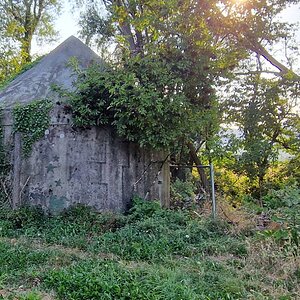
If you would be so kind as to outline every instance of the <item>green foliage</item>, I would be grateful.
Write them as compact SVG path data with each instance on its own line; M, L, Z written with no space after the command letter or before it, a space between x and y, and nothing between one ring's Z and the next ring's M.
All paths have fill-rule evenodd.
M300 206L300 190L295 186L287 186L280 190L271 190L263 199L266 206L268 210L268 213L271 217L272 221L276 222L275 224L281 225L278 228L265 230L259 234L266 238L272 237L278 244L280 244L287 253L287 254L292 253L296 258L299 254L300 240L300 218L299 214Z
M3 78L0 77L0 91L6 88L9 84L11 82L17 77L33 67L40 62L40 60L45 56L41 56L30 62L29 62L23 65L20 65L20 68L14 68L14 69L9 71L7 74L3 75ZM1 67L0 65L0 69L1 71Z
M133 268L129 265L125 265L116 262L104 261L96 263L92 261L87 261L58 271L54 271L45 277L45 283L49 288L54 288L57 292L59 299L131 299L179 299L226 299L236 299L244 294L244 289L238 286L239 282L235 280L232 273L219 267L226 274L227 278L211 270L202 277L197 272L204 268L208 271L208 268L217 270L217 265L201 264L194 266L195 270L186 270L182 266L174 270L163 267L157 268L151 265L147 267L138 264Z
M6 215L5 219L10 222L12 229L16 230L18 229L34 227L41 226L45 220L46 217L43 211L38 207L30 207L26 206L16 210L8 211L4 212ZM1 219L4 216L0 216Z
M42 296L35 292L29 292L29 293L25 295L20 297L19 300L42 300Z
M82 73L78 73L78 79L76 83L76 93L70 93L70 104L72 105L72 109L74 120L74 125L81 127L88 127L98 125L104 125L109 123L110 119L110 113L108 109L110 102L109 96L110 98L109 92L105 84L106 74L101 66L96 65L89 68Z
M132 202L132 207L129 211L129 215L128 218L133 221L137 221L142 220L142 219L151 217L157 213L164 211L161 207L160 203L156 201L146 201L137 196L134 196Z
M215 135L222 120L221 112L233 122L243 127L244 135L237 152L236 167L238 175L247 175L253 188L253 195L261 197L265 194L264 177L272 161L277 158L279 144L284 145L287 137L295 134L288 97L298 93L294 79L300 78L276 61L263 45L271 45L281 39L292 38L292 27L282 22L276 21L276 16L290 4L298 1L275 0L262 2L258 1L219 1L163 0L158 2L144 1L76 1L86 5L87 11L82 15L81 32L88 42L105 43L114 43L116 49L114 58L117 62L107 74L95 75L95 79L86 77L72 97L76 124L82 126L87 126L110 123L114 125L118 134L143 146L171 148L192 141L194 146L199 146L199 153L204 154L209 161L217 157L225 156ZM279 69L282 80L267 79L259 74L266 68L262 61L262 57ZM229 90L234 90L230 97L231 103L222 110L219 104L229 92L223 93L222 84L229 82ZM238 77L238 89L232 73L238 67L242 69L243 62L247 65L245 81ZM251 52L257 55L258 67L254 71L252 65ZM217 102L215 87L221 90ZM102 15L102 4L106 7L107 14ZM91 88L91 94L86 96L86 87ZM287 146L291 147L290 137ZM296 143L293 137L293 149Z
M9 206L8 199L9 188L8 183L8 178L9 172L11 168L8 158L7 150L4 144L4 135L2 122L3 116L3 111L0 107L0 206L2 209L6 206Z
M228 168L223 167L221 161L220 167L216 167L215 170L216 185L223 196L229 203L235 206L239 206L247 199L244 199L246 195L250 193L249 179L244 175L235 172ZM250 200L253 201L253 199Z
M23 154L27 157L30 153L32 149L33 144L44 136L45 130L49 127L50 119L49 113L52 107L52 102L45 100L36 100L26 105L22 105L18 104L14 107L13 111L14 123L14 131L22 133L23 141Z
M172 207L179 208L187 208L191 207L194 203L195 193L195 184L190 181L181 181L181 180L177 178L174 182L171 183L171 188L170 192L171 202Z
M97 3L91 3L87 13L81 23L84 27L83 31L89 41L94 36L98 34L106 40L114 41L117 45L117 63L113 64L111 69L100 75L88 73L84 75L84 81L77 84L77 92L72 97L75 101L71 100L77 125L90 126L109 122L114 125L118 134L131 141L137 142L142 146L150 146L156 148L167 148L175 145L179 142L181 144L195 136L208 137L206 133L215 131L219 123L215 117L217 109L214 86L216 77L226 68L227 64L225 60L219 65L216 58L232 51L231 47L218 47L214 42L205 20L208 15L208 10L195 9L193 2L172 0L157 3L145 2L120 3L110 2L105 2L108 13L105 17L98 15ZM86 86L91 88L90 94L86 95ZM229 64L234 64L235 59L233 54ZM95 81L91 76L100 79ZM212 9L217 7L213 4Z
M39 209L23 208L8 214L5 211L0 219L1 235L14 237L22 235L33 238L37 237L43 241L52 244L59 244L70 247L75 247L97 253L113 253L125 259L154 260L160 260L169 255L181 255L190 256L199 251L203 253L212 254L220 253L224 250L239 255L245 255L245 250L242 241L238 241L228 236L228 228L221 222L213 223L209 221L193 220L186 212L164 210L155 202L136 199L135 204L126 217L109 214L98 214L87 208L78 206L60 215L49 218L45 217ZM224 243L219 243L216 239L222 239Z
M3 300L41 300L43 299L41 295L39 293L35 292L30 292L26 293L12 293L5 297L1 295L0 294L0 299Z
M295 181L298 185L300 188L300 154L298 153L289 160L287 164L286 172L285 172L288 177Z
M59 12L61 4L55 0L48 1L44 0L36 1L38 0L19 2L21 1L8 0L0 2L0 14L3 16L0 23L1 37L18 49L21 65L31 61L31 46L34 35L38 38L39 41L47 39L50 40L56 35L56 33L53 27L53 22L54 18Z
M259 72L258 75L246 77L243 81L236 82L234 93L230 95L224 107L229 111L227 119L229 123L239 127L241 137L235 138L233 159L236 163L231 163L230 168L239 175L242 174L248 177L252 195L261 201L263 196L267 193L267 188L266 181L267 175L276 165L280 149L287 153L297 153L299 148L299 139L297 139L299 117L296 112L296 97L297 92L292 91L296 88L294 83L283 80L263 78Z
M124 137L128 140L137 142L142 146L149 146L157 148L167 147L175 143L178 139L183 138L189 134L193 129L188 122L190 115L195 111L196 107L192 108L184 93L180 92L181 79L176 77L171 71L170 66L160 59L140 59L137 58L133 61L129 61L126 68L114 68L103 70L103 68L92 67L80 75L76 85L76 93L69 93L74 119L74 124L80 127L88 127L96 125L108 124L112 124L119 135Z
M14 43L11 42L9 38L5 38L1 33L0 38L0 90L2 90L10 80L7 78L11 78L14 74L18 73L21 68L22 65L21 60L22 62L22 57L19 50Z
M270 190L266 196L264 198L264 202L267 208L273 209L274 210L285 207L293 208L300 204L300 189L295 186L286 186L282 189L278 190Z
M1 266L0 271L0 278L6 274L13 278L15 276L14 280L20 279L21 276L30 268L38 266L43 263L47 262L51 256L51 252L39 251L40 250L33 251L24 246L8 244L4 242L0 241L0 262Z

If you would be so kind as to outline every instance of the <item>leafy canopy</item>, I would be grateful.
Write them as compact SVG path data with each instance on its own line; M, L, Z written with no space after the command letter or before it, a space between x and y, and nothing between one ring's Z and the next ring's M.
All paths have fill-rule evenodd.
M289 96L296 90L295 84L299 81L299 76L271 55L272 46L280 40L293 37L293 27L278 20L278 16L289 4L297 4L300 0L251 0L240 2L229 0L196 1L188 0L149 1L145 0L105 0L103 1L90 1L81 21L82 35L88 43L95 43L103 48L109 45L115 49L110 69L103 73L84 75L77 86L77 93L72 102L77 121L84 126L113 122L119 134L141 144L156 147L170 147L177 143L188 146L190 153L196 153L190 146L205 147L208 153L215 142L214 138L221 120L220 102L225 95L217 98L216 93L224 83L232 83L236 71L240 71L242 64L254 54L260 61L260 69L247 69L246 83L238 77L241 88L239 94L235 94L236 103L225 107L234 118L234 106L239 106L240 110L235 116L239 119L237 123L245 128L244 144L243 167L251 178L264 173L275 151L274 145L282 144L291 128L285 125L290 115L275 117L279 110L287 105ZM265 80L261 78L257 81L254 75L265 73L262 67L266 67L266 72L275 67L277 71L271 70L280 80ZM276 141L272 142L273 129L277 132L278 125L280 129L276 137ZM289 88L289 95L281 95L287 85ZM105 6L106 14L101 13L101 5ZM192 161L198 163L193 155Z
M0 23L0 77L9 74L10 76L14 72L20 70L20 66L17 68L17 64L22 65L31 61L31 46L34 35L38 41L52 39L56 34L53 25L54 18L59 12L61 5L59 1L55 0L1 0L0 5L0 12L1 16Z

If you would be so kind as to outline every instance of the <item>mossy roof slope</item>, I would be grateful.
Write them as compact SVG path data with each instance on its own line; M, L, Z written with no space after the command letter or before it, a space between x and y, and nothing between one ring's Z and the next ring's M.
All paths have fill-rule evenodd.
M45 99L55 100L58 96L51 87L57 85L68 89L72 89L72 82L75 80L72 68L68 64L71 58L74 57L77 59L79 67L85 68L94 63L98 63L103 64L102 59L88 47L74 36L71 36L47 55L37 64L33 67L17 77L0 92L0 106L7 108L13 107L16 103L27 103L34 100Z

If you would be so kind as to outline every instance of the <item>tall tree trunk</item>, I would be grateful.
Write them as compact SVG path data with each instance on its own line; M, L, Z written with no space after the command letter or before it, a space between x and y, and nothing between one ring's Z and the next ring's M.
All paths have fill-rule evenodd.
M197 167L198 174L199 174L202 186L207 193L209 193L209 182L205 172L203 168L199 167L202 165L200 158L198 156L194 146L192 143L193 142L187 142L187 146L188 146L191 159L195 164Z
M24 40L21 45L22 64L25 64L31 62L31 58L32 59L30 54L31 50L31 41L29 42L26 40Z
M259 174L259 179L258 177L259 181L259 203L260 207L263 207L263 202L262 197L263 197L264 181L264 174Z

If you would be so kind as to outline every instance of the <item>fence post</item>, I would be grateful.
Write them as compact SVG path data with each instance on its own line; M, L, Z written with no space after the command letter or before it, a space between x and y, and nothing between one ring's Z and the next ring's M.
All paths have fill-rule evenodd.
M211 189L212 205L212 213L213 219L216 219L217 212L216 201L215 194L214 177L214 168L212 162L210 165L210 173Z
M12 209L17 209L20 203L20 194L21 190L20 187L21 167L21 163L22 163L21 159L22 151L21 147L22 141L20 132L15 132L14 139L13 161L13 173L12 194Z

